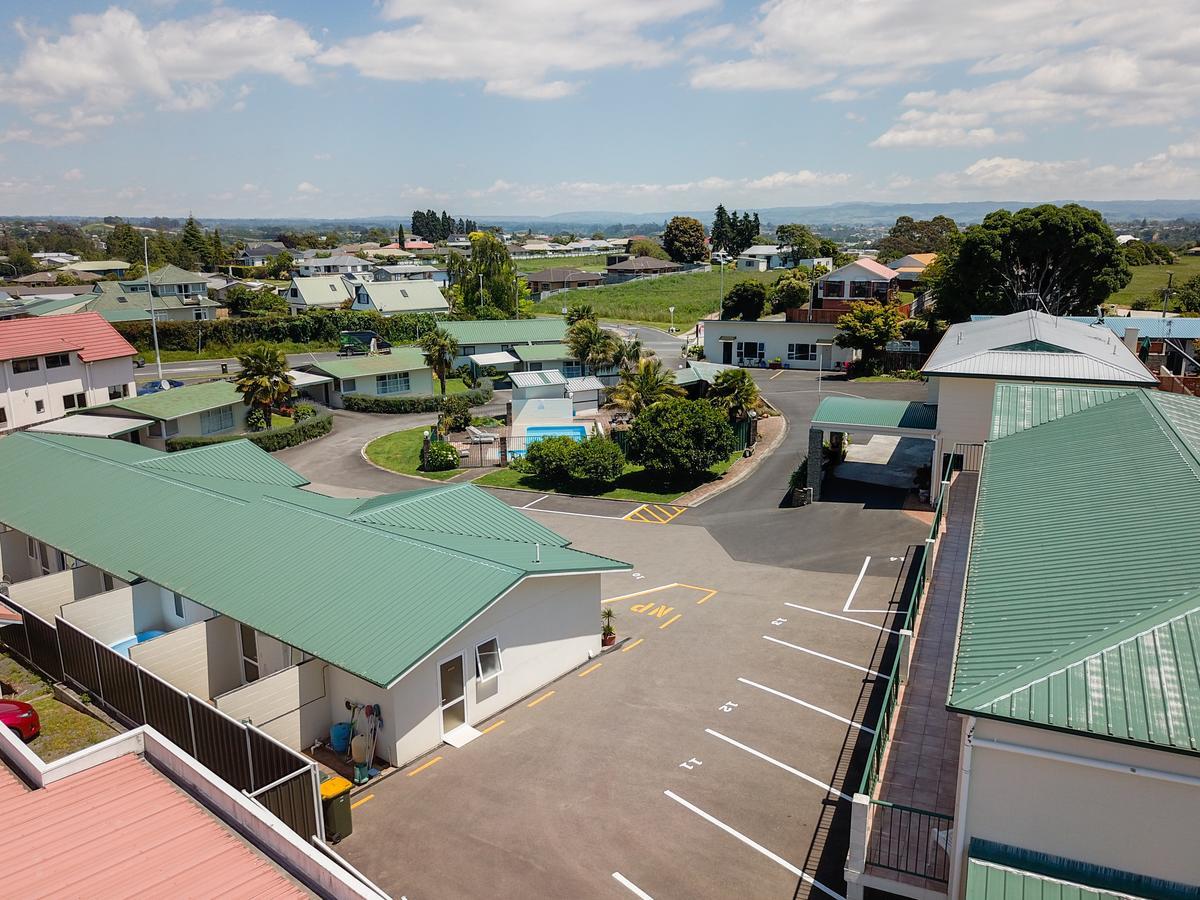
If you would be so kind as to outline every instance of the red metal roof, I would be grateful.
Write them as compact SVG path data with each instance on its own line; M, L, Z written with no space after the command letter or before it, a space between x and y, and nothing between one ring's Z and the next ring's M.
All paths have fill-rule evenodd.
M37 790L25 791L6 768L0 765L0 818L4 823L6 857L28 868L20 893L33 897L182 897L308 897L303 889L137 755L128 754Z
M30 356L76 351L84 362L133 356L138 352L99 314L92 311L65 315L23 318L0 322L0 361Z

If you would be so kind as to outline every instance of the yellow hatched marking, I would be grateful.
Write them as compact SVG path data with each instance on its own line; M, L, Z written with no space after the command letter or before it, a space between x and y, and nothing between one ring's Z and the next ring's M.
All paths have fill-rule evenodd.
M443 759L443 756L437 756L430 760L411 772L407 773L408 777L411 777L423 771Z
M532 708L550 697L557 692L554 690L550 690L531 702L527 704L527 708Z
M597 663L577 675L581 678L586 676L593 672L602 666L602 663Z
M660 630L666 628L681 617L682 614L677 614L668 620L660 626Z
M481 731L481 734L486 734L504 724L506 720L501 719L493 723L486 728Z
M627 646L622 648L621 652L627 652L631 650L637 646L644 641L644 638L639 638Z

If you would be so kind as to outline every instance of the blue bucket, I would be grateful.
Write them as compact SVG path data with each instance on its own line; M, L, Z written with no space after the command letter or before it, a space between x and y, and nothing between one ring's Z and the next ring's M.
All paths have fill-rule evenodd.
M347 722L335 723L331 726L330 737L330 746L333 751L339 753L344 753L348 751L350 739L351 725L348 721Z

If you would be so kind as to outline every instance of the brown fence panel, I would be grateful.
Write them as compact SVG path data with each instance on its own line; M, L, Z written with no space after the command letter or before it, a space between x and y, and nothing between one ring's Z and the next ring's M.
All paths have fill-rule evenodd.
M28 635L23 621L15 624L0 627L0 641L3 645L29 663L31 654ZM23 608L6 597L3 598L6 605L25 616Z
M101 682L101 694L106 705L135 726L143 723L144 719L138 680L138 667L128 659L105 647L97 646L96 650Z
M252 727L249 731L249 741L255 786L260 787L270 784L308 764L307 760L288 750L265 736Z
M144 669L139 669L138 675L145 702L146 723L161 733L190 755L195 755L189 717L189 705L187 696L151 674Z
M301 837L306 842L319 834L316 818L314 776L311 768L307 768L294 777L256 796L258 801ZM327 839L334 837L327 835Z
M96 653L95 642L83 632L58 618L59 627L57 632L62 654L62 659L66 677L80 687L95 695L100 696L100 682L96 666Z
M211 706L195 698L189 699L196 740L195 758L226 781L240 790L252 791L249 756L247 750L246 729Z

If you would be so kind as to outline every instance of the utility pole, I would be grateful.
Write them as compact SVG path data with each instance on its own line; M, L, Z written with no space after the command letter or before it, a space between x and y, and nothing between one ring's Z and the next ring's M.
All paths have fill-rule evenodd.
M150 280L150 272L148 260L148 235L143 235L143 242L145 277L149 301L149 310L151 319L153 340L156 360L157 374L161 389L164 381L162 368L153 298L152 286Z
M1168 312L1169 300L1172 293L1173 276L1173 272L1168 272L1168 282L1166 287L1163 291L1163 297L1162 318L1166 318Z

